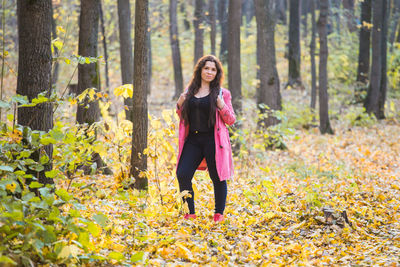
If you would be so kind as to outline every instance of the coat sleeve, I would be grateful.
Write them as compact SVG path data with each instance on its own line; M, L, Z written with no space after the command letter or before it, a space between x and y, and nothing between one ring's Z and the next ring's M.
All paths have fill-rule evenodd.
M182 119L182 113L181 115L182 110L182 106L180 107L179 108L178 104L176 104L176 112L180 119L181 121ZM185 93L189 92L188 91L188 88L185 88Z
M225 106L221 109L217 109L222 119L226 124L230 125L234 124L234 123L236 119L234 111L232 106L231 99L231 95L229 90L223 90L223 96L225 104Z
M182 111L182 107L179 107L177 103L176 106L176 112L180 119L181 120L182 120L182 116L181 111Z

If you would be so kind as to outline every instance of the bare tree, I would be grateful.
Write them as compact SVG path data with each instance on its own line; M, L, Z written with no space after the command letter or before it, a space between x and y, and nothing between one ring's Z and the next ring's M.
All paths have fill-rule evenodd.
M276 5L275 9L277 13L277 17L279 21L281 21L285 26L287 23L286 6L286 0L282 1L283 0L275 0L275 5Z
M301 20L303 27L303 38L306 38L308 33L308 14L310 11L310 0L301 0Z
M183 78L181 62L181 57L179 43L178 25L177 18L177 0L170 0L169 12L170 22L170 39L172 54L173 66L174 70L175 88L175 93L173 99L177 99L183 91Z
M109 92L109 77L108 58L107 39L106 40L105 26L103 12L102 4L101 0L99 2L99 9L100 25L102 36L102 42L103 46L104 58L105 66L104 64L105 69L104 69L106 84L106 91Z
M149 73L148 64L148 48L147 44L148 40L148 0L135 1L135 29L134 52L134 87L135 89L133 95L133 113L135 117L135 120L133 124L132 145L131 158L131 176L135 178L134 188L143 190L147 189L148 181L143 172L147 170L147 156L143 152L147 145L148 117L147 92L149 89L148 77Z
M99 16L99 0L82 0L81 3L80 24L79 33L79 45L78 52L80 56L89 57L97 57ZM77 94L80 94L84 91L89 88L99 89L100 85L99 66L98 62L94 63L86 64L79 64L78 69L78 81ZM99 105L97 100L91 101L87 99L82 104L78 106L76 119L79 124L86 123L90 125L100 120L100 112Z
M18 67L17 94L27 96L30 102L41 93L46 93L46 97L50 97L52 84L51 77L52 62L51 45L52 5L51 0L34 1L18 0L17 5L18 28L19 48ZM19 107L18 110L17 120L20 125L27 126L34 130L47 131L53 128L53 106L49 101L32 107ZM37 177L40 184L54 184L53 180L45 176L45 171L51 170L52 166L51 162L53 150L52 145L47 145L44 150L49 158L49 163L44 166L44 170L39 172ZM32 159L38 162L41 156L39 150L32 154Z
M397 29L399 23L400 13L400 0L394 0L394 4L392 14L393 12L393 18L391 19L390 36L389 41L391 45L390 48L391 52L392 51L394 40L395 42L395 37Z
M387 15L388 4L387 0L382 0L380 1L373 1L373 18L372 41L372 61L370 79L370 83L364 105L368 113L373 113L377 119L381 119L385 118L384 111L384 105L386 98L386 71L387 69L386 64L387 44L386 46L387 36Z
M80 56L89 57L97 57L98 41L99 14L100 10L100 4L99 0L82 0L81 5L78 52ZM78 77L77 94L81 94L87 89L91 88L99 92L100 85L99 62L87 64L78 64ZM91 125L100 120L100 113L99 104L97 99L91 99L87 96L82 103L79 104L77 110L76 119L77 123ZM92 153L92 161L96 163L98 169L103 171L106 174L111 174L111 170L107 168L105 164L98 153ZM85 166L85 172L88 173L89 169Z
M317 87L316 82L316 63L315 59L316 41L316 23L315 8L316 10L315 0L310 0L311 14L311 24L312 28L311 33L310 50L311 70L311 101L310 106L313 113L314 114L316 106Z
M354 32L357 28L354 14L355 14L354 5L354 0L343 0L344 15L346 19L347 26L350 32Z
M211 28L210 34L211 52L212 55L216 55L216 9L215 11L216 1L214 0L209 0L209 21Z
M257 89L257 103L261 112L262 113L267 115L263 121L266 127L279 123L279 120L273 115L273 111L282 110L279 78L276 66L275 41L274 42L275 28L275 19L273 5L274 7L274 0L255 0L255 4L257 27L257 63L259 66L259 71L260 83ZM262 108L261 104L268 106Z
M318 28L320 43L320 47L319 76L319 104L320 126L320 132L323 134L327 133L330 134L334 134L330 124L329 115L329 109L328 102L329 98L328 93L328 84L327 69L328 53L327 30L327 23L329 8L329 4L328 0L320 0L320 15L318 23Z
M120 50L121 72L122 84L133 84L133 54L132 45L131 30L132 26L131 19L131 15L130 0L118 0L118 10L119 32ZM126 119L133 121L132 114L132 103L133 99L128 97L124 99L124 104L129 108L125 110L126 115Z
M228 83L229 89L232 93L232 103L233 107L237 113L241 113L241 99L242 97L241 88L240 51L240 36L241 14L241 0L229 0L228 23Z
M228 45L228 0L219 0L218 11L218 16L220 27L221 32L220 53L220 59L222 63L227 63Z
M193 22L195 30L194 51L194 63L195 65L198 60L198 59L202 57L204 53L203 46L204 42L204 38L203 33L204 32L202 24L204 19L203 18L204 0L195 0L195 7L194 18Z
M360 27L359 42L359 51L358 62L357 77L357 81L367 85L368 80L370 60L370 47L371 43L370 40L371 32L368 26L364 26L364 23L369 26L371 23L371 19L372 11L371 0L364 0L361 5L361 22L362 26Z
M288 82L286 86L294 86L298 85L300 89L303 88L301 78L300 68L301 64L301 57L300 34L300 8L301 0L290 0L290 7L289 30L289 50L288 54L289 68L289 72Z

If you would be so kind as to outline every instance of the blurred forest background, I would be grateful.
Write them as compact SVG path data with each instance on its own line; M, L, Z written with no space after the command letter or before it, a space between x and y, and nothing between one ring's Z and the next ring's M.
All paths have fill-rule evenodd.
M399 201L400 61L400 0L142 0L138 1L116 0L0 0L1 17L0 168L0 265L73 264L163 265L173 263L241 265L300 264L398 264L400 249ZM230 131L234 149L235 179L229 183L226 223L214 226L208 218L213 207L212 187L206 172L196 174L194 189L202 218L194 222L182 222L181 216L184 212L175 176L177 133L176 100L190 80L196 60L207 53L221 58L225 72L224 87L231 91L237 121Z

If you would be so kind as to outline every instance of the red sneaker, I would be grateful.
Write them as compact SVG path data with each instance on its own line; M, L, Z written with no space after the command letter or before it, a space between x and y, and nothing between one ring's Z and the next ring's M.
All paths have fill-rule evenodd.
M184 217L184 219L188 220L189 219L196 219L197 216L194 214L185 214Z
M214 218L214 222L220 222L224 221L224 217L223 215L219 213L215 213Z

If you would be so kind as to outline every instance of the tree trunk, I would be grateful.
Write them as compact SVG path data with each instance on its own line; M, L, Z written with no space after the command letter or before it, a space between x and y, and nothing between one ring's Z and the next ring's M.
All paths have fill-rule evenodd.
M30 101L38 96L39 93L45 92L48 98L51 94L51 74L52 66L51 43L51 31L52 19L51 12L52 4L51 0L34 1L18 0L17 5L18 29L19 48L17 94L27 96ZM20 125L27 126L34 130L47 131L53 128L53 106L50 102L46 102L33 107L23 107L18 108L17 120ZM45 171L50 171L52 168L52 157L53 147L49 145L43 148L50 160L45 166L43 171L34 174L40 183L45 184L54 184L53 180L45 176ZM32 154L32 159L39 163L40 155L39 150Z
M122 84L133 84L133 53L132 46L131 29L132 25L131 21L131 17L130 0L118 0L118 11L119 31L120 49L121 71ZM133 99L129 97L124 99L124 104L129 109L125 109L126 119L133 121L132 114L132 103Z
M355 19L354 0L343 0L344 15L346 19L347 26L350 32L352 32L356 31L357 28Z
M255 14L254 7L254 1L248 0L242 0L242 16L244 17L245 21L245 33L247 37L249 35L249 31L248 30L250 26L250 23Z
M300 8L301 0L290 0L290 8L289 31L289 51L288 55L289 67L289 74L287 86L293 86L297 85L302 88L301 76L300 72L301 60L300 32Z
M341 33L341 23L340 14L341 0L330 0L333 12L332 12L336 22L336 31L339 44L341 43L341 37L340 39Z
M103 47L104 52L105 70L106 89L106 90L109 94L109 79L108 60L108 56L107 43L105 29L105 25L104 21L102 5L101 0L99 2L99 11L100 23L102 35ZM100 86L99 89L100 91Z
M191 26L190 22L188 18L188 13L186 9L186 4L189 2L185 1L181 1L180 6L180 12L183 13L184 19L183 18L184 22L185 31L186 31L190 30L190 26Z
M310 0L311 8L311 24L312 28L311 33L310 52L311 68L311 102L310 106L313 114L315 113L316 105L317 88L316 81L316 63L315 59L316 39L316 30L315 1L317 0Z
M333 134L329 119L329 112L328 99L329 101L328 90L327 68L328 54L327 29L327 22L329 9L329 5L328 0L320 0L320 15L318 23L318 28L320 43L320 50L319 73L319 104L320 126L320 132L323 134L327 133L329 134Z
M365 100L364 105L368 113L373 113L377 119L384 119L384 113L383 106L380 104L385 102L385 94L384 90L386 87L382 89L383 82L387 81L386 80L386 73L383 73L383 70L386 69L386 60L382 58L384 51L386 47L383 43L386 39L384 35L386 33L385 26L384 17L386 12L387 2L386 0L379 1L373 1L373 17L372 40L372 60L370 82L366 99Z
M370 29L366 26L361 26L360 30L359 39L359 51L358 62L357 77L357 81L362 83L366 85L368 82L369 69L370 61L370 39L371 33ZM361 5L361 24L367 23L367 25L371 25L371 17L372 13L371 4L371 0L364 0ZM356 92L356 98L360 97L361 92Z
M219 20L221 33L220 52L220 59L223 64L227 63L228 45L228 11L227 13L228 7L228 0L219 0L219 6L218 10L219 16L218 14Z
M147 13L147 28L148 32L147 37L148 57L148 65L147 63L148 71L148 78L147 76L148 82L147 95L150 95L151 91L152 73L152 62L153 64L152 57L152 51L151 32L151 27L149 19L149 10Z
M79 31L79 45L78 52L80 56L87 57L97 57L97 51L99 15L99 0L82 0L81 3L80 26ZM77 93L78 95L88 88L94 88L98 91L100 86L99 69L99 63L83 64L78 64L78 84ZM89 102L86 98L84 103L78 106L76 119L79 124L86 123L90 125L100 120L100 111L98 101L96 100Z
M275 9L277 13L277 19L282 22L282 24L286 25L287 23L287 19L285 1L279 0L275 0Z
M100 5L99 0L82 0L81 3L80 26L79 31L79 40L78 55L85 57L97 57L99 19ZM96 91L100 91L100 69L99 71L100 62L85 64L78 64L78 77L77 94L79 95L88 88L92 88ZM79 104L77 110L76 119L77 123L91 125L100 120L100 112L98 100L96 98L91 100L87 96L82 103ZM93 153L91 161L96 162L98 170L102 170L106 174L111 174L111 170L107 168L105 164L98 153ZM85 173L89 173L89 169L85 165Z
M203 18L204 0L195 0L195 7L194 18L193 22L195 30L194 51L194 64L196 64L198 60L198 59L202 57L204 53L203 46L204 40L203 31L204 33L203 26Z
M390 29L390 40L389 38L390 46L390 51L392 51L393 46L395 39L397 28L399 23L400 13L400 0L396 0L394 1L393 14L393 19L391 19L392 23Z
M142 0L135 3L135 29L134 52L134 78L133 105L133 113L135 117L135 123L133 123L132 145L131 160L131 176L135 178L134 188L142 190L146 190L148 185L148 181L144 173L147 169L147 155L142 153L147 146L148 117L147 96L147 91L149 90L148 77L149 73L148 72L148 47L147 45L148 39L147 35L149 34L147 29L148 25L148 0Z
M216 17L215 6L216 4L215 0L209 0L209 20L211 28L210 34L211 52L212 55L216 55Z
M279 123L279 119L273 116L273 111L282 110L279 78L276 66L275 41L274 42L275 26L275 20L273 8L273 0L255 0L255 4L257 27L257 63L259 66L259 73L260 83L257 89L257 103L262 114L267 113L267 117L263 121L266 127ZM260 107L260 104L264 104L269 108Z
M382 33L381 31L382 39L382 45L381 54L382 62L380 90L380 94L378 104L378 111L379 109L378 118L380 119L384 119L385 117L385 105L387 90L387 46L388 24L388 19L389 15L390 3L388 0L385 0L383 11L382 20L383 18Z
M301 19L303 27L303 38L306 38L308 33L308 14L310 10L310 6L309 1L311 0L301 0Z
M228 83L229 89L232 93L232 104L235 111L239 114L241 111L241 100L242 96L241 91L241 72L240 68L241 64L240 55L240 35L241 13L241 0L229 0L228 23L228 33L229 31L228 40Z
M170 31L170 40L172 53L172 57L174 70L175 90L174 99L177 99L183 91L183 78L181 61L181 57L179 43L178 25L177 20L177 0L170 0L169 15L170 19L170 23L169 27Z

